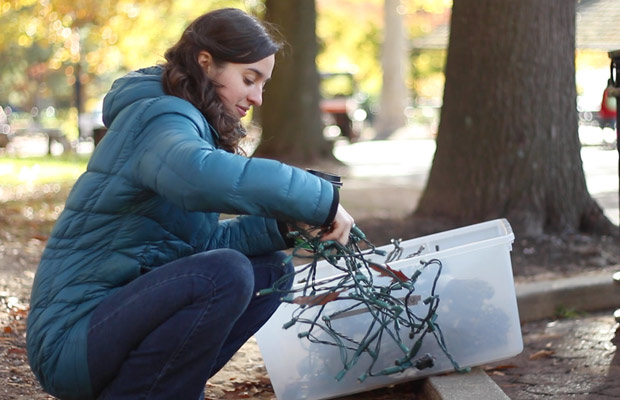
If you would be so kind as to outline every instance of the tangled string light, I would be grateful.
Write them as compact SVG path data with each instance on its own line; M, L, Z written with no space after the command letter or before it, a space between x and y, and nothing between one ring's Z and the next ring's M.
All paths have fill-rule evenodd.
M339 382L364 354L368 354L372 360L366 371L358 378L362 383L367 377L388 375L404 371L409 368L423 369L433 367L436 359L430 354L418 355L425 337L431 334L456 371L463 372L469 370L460 367L447 350L442 332L436 321L439 298L436 292L436 285L441 273L442 263L437 258L420 262L421 266L409 277L399 270L391 269L389 263L403 258L403 250L399 240L392 240L393 250L388 253L375 247L358 227L354 226L347 246L333 241L322 241L321 236L299 227L289 235L297 241L288 261L294 257L310 259L308 264L296 270L297 284L291 289L283 289L285 282L291 281L292 275L284 276L270 288L260 291L257 296L275 293L282 295L282 301L298 305L292 313L292 319L283 326L285 330L296 324L306 324L307 328L297 336L313 343L339 347L343 368L335 377ZM372 317L360 340L345 335L334 326L334 320L368 312ZM403 355L388 366L377 366L382 344L386 338L394 342ZM415 293L415 283L425 269L435 274L429 296L423 299ZM340 272L328 278L317 279L317 265L323 259ZM425 306L423 316L412 312L412 306L419 305L420 301ZM343 302L342 307L330 312L326 307L331 302ZM386 262L378 263L370 260L372 255L382 256ZM410 349L403 341L403 335L414 342ZM390 282L381 284L374 277L387 277ZM404 258L415 257L423 251L422 246L416 253L408 255Z

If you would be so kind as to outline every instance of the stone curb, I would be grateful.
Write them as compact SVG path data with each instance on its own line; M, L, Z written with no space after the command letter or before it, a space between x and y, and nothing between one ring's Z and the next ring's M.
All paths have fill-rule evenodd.
M453 373L446 375L433 376L426 378L423 387L423 398L430 400L509 400L509 398L493 380L485 373L481 367L474 367L470 372L465 374Z
M528 322L556 316L560 313L568 311L587 312L610 310L620 307L620 286L614 283L612 275L608 272L593 274L585 274L563 279L549 280L517 284L516 289L517 300L521 322ZM620 264L616 269L620 269Z
M608 272L594 274L580 275L568 278L515 284L516 293L521 323L554 317L562 310L566 311L587 312L609 310L620 308L620 285L612 279L612 275ZM431 400L501 400L510 399L501 389L484 371L481 367L475 367L470 373L464 374L453 373L426 378L424 384L424 398ZM620 265L615 269L620 270Z

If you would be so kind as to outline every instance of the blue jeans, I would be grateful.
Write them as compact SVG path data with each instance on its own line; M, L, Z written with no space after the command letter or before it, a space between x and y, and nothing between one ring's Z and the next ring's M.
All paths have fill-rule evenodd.
M255 297L257 290L269 287L286 273L292 272L292 263L283 264L285 253L278 252L250 258L234 250L221 249L198 254L169 263L141 276L108 297L93 312L88 335L88 362L93 392L100 399L198 399L206 383L269 318L281 303L278 294ZM287 289L292 283L292 278L287 284Z

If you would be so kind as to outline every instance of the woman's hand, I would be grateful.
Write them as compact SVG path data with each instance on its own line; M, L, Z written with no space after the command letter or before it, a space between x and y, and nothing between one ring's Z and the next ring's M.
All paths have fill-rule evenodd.
M332 223L326 232L322 237L321 240L326 241L331 240L339 241L342 245L346 245L349 239L349 235L352 228L354 224L354 220L343 207L339 203L336 215Z

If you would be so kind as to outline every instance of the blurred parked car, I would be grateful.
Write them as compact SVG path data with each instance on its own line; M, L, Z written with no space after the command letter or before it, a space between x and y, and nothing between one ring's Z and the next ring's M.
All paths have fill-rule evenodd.
M607 96L607 88L603 93L601 102L597 104L587 103L586 104L578 102L579 130L579 137L582 145L595 146L603 146L610 149L616 148L617 136L616 130L617 118L617 109L616 98Z
M608 95L608 88L606 88L603 93L600 111L599 112L599 117L601 121L601 127L610 127L615 130L617 119L617 98Z
M359 91L353 74L349 72L331 72L329 73L321 73L321 79L320 90L321 94L320 107L325 128L324 131L324 136L329 139L335 139L342 136L352 142L358 140L369 119L368 96L362 92Z
M615 129L617 119L616 115L617 111L616 97L609 97L607 94L607 89L605 89L603 93L601 102L597 105L590 104L589 106L583 106L578 103L578 112L580 125L593 126L598 127L602 129L607 128Z

